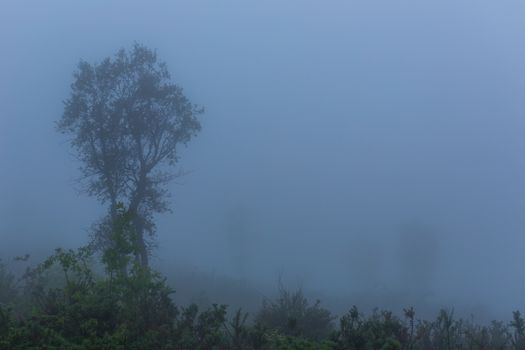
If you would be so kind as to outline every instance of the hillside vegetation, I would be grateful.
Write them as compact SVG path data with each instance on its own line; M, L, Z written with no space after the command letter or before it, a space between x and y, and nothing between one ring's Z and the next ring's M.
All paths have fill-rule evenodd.
M136 240L126 212L122 211L112 231L111 242L102 253L96 254L90 246L72 250L57 249L52 255L36 266L28 267L23 276L17 277L9 269L8 263L0 261L0 349L238 349L378 349L445 350L525 349L525 321L519 310L513 313L511 322L494 321L488 325L480 325L467 320L455 318L453 311L441 310L434 320L419 320L413 308L405 308L401 318L388 310L377 310L365 316L355 305L339 319L322 307L320 301L310 302L300 290L292 291L280 286L278 298L271 300L263 300L259 311L251 315L240 310L229 310L227 305L216 305L202 310L195 304L185 306L175 305L172 298L173 291L161 274L142 264L136 258ZM103 269L94 268L102 263ZM16 260L28 260L25 256Z

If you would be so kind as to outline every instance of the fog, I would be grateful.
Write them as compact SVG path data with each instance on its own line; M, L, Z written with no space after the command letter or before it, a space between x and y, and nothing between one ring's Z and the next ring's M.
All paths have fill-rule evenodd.
M190 0L149 2L99 1L1 2L0 13L0 256L9 257L27 253L44 256L57 246L74 247L87 243L91 226L108 208L80 190L78 164L67 138L56 131L79 59L95 63L136 42L155 49L191 102L204 107L201 132L181 152L177 167L188 173L169 185L172 213L157 215L157 248L153 251L152 264L172 275L175 290L207 292L212 300L219 282L188 287L198 274L250 289L260 298L275 290L279 276L292 288L300 286L332 308L347 308L353 304L389 306L397 310L410 304L425 309L443 305L489 317L505 315L523 306L525 287L523 267L525 208L525 137L525 48L523 42L525 5L520 1L495 2L486 0L452 1L210 1Z

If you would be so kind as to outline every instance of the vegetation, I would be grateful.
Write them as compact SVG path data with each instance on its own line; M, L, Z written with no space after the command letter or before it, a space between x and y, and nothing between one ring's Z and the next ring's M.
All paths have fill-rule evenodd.
M269 301L265 300L261 309L255 319L256 323L262 326L288 336L299 337L315 340L319 340L327 338L334 330L333 321L335 319L328 310L321 308L319 299L314 305L309 305L309 302L300 289L294 292L287 291L280 282L279 285L280 296L274 301Z
M98 64L92 64L82 61L74 75L70 96L66 101L63 115L57 124L58 131L70 136L71 144L82 163L82 181L88 194L94 196L102 202L109 203L108 214L97 227L95 238L99 245L107 244L111 225L116 216L118 202L124 203L133 215L131 223L134 227L138 244L137 257L143 266L148 266L148 243L146 238L155 232L153 215L169 210L165 185L177 175L169 171L166 165L175 165L178 159L177 147L188 143L201 127L197 117L203 111L188 100L180 87L173 83L165 63L159 61L155 52L136 43L130 52L122 49L112 58L108 57Z
M71 97L66 101L64 114L58 125L58 130L71 136L73 145L84 165L82 169L88 193L109 204L108 216L98 226L96 240L87 246L74 250L56 249L54 253L36 266L28 267L22 276L15 276L8 264L0 260L0 349L57 349L188 350L271 350L311 349L328 350L525 350L525 320L519 311L514 311L511 323L494 321L489 325L481 325L455 318L452 311L442 310L434 320L417 320L413 308L406 308L401 318L386 310L376 310L369 315L362 314L355 306L338 319L317 302L311 303L300 290L290 291L279 285L279 296L274 300L265 300L257 313L252 317L240 309L230 313L226 305L214 305L202 310L195 304L184 306L175 305L171 296L174 292L164 277L149 266L145 234L154 232L153 214L167 210L165 185L174 175L159 169L162 164L173 165L177 161L176 146L187 143L201 128L196 116L202 112L188 101L179 86L172 84L164 63L158 62L154 52L136 44L131 52L121 51L112 59L108 58L98 64L81 63L73 84ZM28 261L26 256L15 260Z
M119 205L111 237L113 243L99 256L89 246L74 250L58 249L40 264L29 268L19 279L10 271L6 263L0 263L0 349L216 349L253 350L281 349L384 350L390 349L419 350L442 350L525 349L525 320L519 311L514 311L511 323L495 321L488 325L477 325L472 322L454 318L453 311L442 310L434 320L417 320L413 308L406 308L402 319L388 311L378 310L366 316L354 306L336 322L336 318L317 301L312 304L300 290L290 292L280 285L278 298L264 301L259 312L253 317L239 310L230 314L226 305L214 305L210 308L202 310L195 304L183 307L174 304L171 296L174 291L168 285L164 277L135 259L136 243L131 217L123 205ZM104 267L103 272L95 273L98 259Z

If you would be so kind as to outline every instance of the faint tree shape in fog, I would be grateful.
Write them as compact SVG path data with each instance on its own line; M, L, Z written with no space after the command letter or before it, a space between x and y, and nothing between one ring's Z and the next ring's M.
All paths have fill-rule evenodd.
M431 288L436 269L439 262L440 247L438 237L434 230L428 226L417 222L408 222L403 225L399 238L399 244L400 284L403 289L408 290L411 298L421 298L430 296L433 293Z
M116 216L117 203L122 202L134 218L133 223L141 249L137 257L143 265L148 265L147 235L152 236L155 230L153 214L168 211L166 184L176 176L168 167L176 164L178 160L177 145L186 145L201 127L197 117L204 110L189 102L183 93L182 88L172 82L165 63L158 61L156 52L136 43L129 52L122 48L113 58L109 57L99 63L91 64L81 60L74 75L70 96L66 101L63 115L57 124L58 131L71 136L71 143L82 163L82 181L88 194L109 205L108 217L102 222L111 222ZM99 228L97 238L103 233L104 229Z

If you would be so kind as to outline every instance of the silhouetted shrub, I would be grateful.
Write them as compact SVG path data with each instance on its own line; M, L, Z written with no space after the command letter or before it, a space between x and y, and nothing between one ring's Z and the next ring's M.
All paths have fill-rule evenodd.
M311 305L300 289L294 292L288 291L280 285L278 297L272 301L265 300L253 323L249 323L248 315L240 310L228 317L226 305L217 305L201 310L194 304L184 307L177 307L170 296L173 292L162 275L140 264L135 258L132 245L133 235L119 235L118 230L126 230L126 225L116 225L116 240L101 258L106 272L95 274L92 263L94 258L92 249L65 250L60 249L35 267L27 269L20 283L4 264L0 264L0 342L0 349L63 349L94 350L98 349L147 350L286 350L290 349L303 350L313 349L328 350L525 350L525 321L519 311L514 312L510 323L494 321L489 325L478 325L473 322L454 318L453 311L441 310L434 320L416 320L414 308L404 309L404 319L400 319L391 312L375 310L369 315L362 314L355 306L339 319L339 328L334 327L334 316L317 302Z
M7 265L0 258L0 305L6 306L7 304L14 303L18 295L18 292L15 283L15 277L13 273L9 270Z
M333 330L333 321L335 318L329 311L319 306L321 305L319 299L311 306L301 289L294 292L287 291L280 283L279 288L279 295L277 299L273 301L264 300L262 308L256 316L255 321L262 326L272 330L275 330L284 335L294 336L298 336L314 340L319 340L327 337Z
M397 317L388 311L380 311L375 310L371 316L366 317L359 312L355 305L349 312L340 319L340 328L337 337L338 349L380 349L384 350L389 349L401 349L401 344L408 344L408 330Z
M298 337L288 336L273 333L268 336L269 341L266 347L267 349L278 350L330 350L335 349L336 344L332 341L326 340L322 341L318 341L310 340Z

